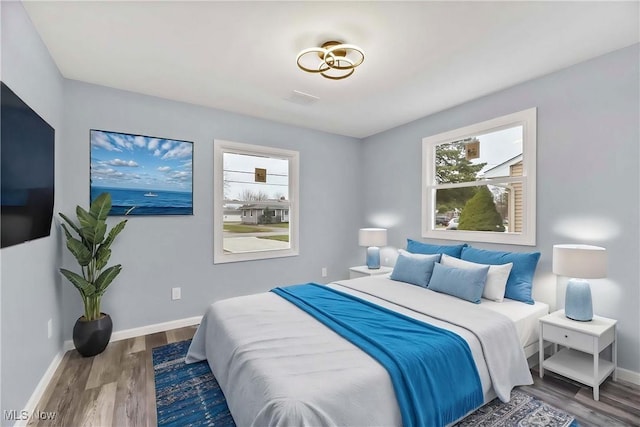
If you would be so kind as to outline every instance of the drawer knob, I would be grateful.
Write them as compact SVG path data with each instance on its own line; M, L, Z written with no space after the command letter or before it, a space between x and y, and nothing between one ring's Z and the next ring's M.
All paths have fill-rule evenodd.
M567 338L568 338L568 335L565 334L564 337Z

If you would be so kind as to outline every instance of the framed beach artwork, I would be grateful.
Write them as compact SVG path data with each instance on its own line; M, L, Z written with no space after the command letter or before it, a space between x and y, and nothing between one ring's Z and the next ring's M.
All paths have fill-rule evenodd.
M90 188L91 201L104 192L110 192L112 199L111 216L132 215L193 215L193 142L91 129L90 134L90 155L91 159Z

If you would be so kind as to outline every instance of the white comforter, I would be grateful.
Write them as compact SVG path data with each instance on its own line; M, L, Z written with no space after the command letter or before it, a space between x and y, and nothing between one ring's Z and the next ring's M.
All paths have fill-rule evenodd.
M329 426L390 426L403 424L388 372L371 357L295 306L271 292L218 301L209 307L195 335L187 356L187 363L207 360L224 393L237 426ZM532 383L532 379L514 327L508 318L459 299L381 277L368 277L335 283L330 286L410 316L455 332L468 342L479 372L486 401L494 397L494 392L506 402L513 386Z

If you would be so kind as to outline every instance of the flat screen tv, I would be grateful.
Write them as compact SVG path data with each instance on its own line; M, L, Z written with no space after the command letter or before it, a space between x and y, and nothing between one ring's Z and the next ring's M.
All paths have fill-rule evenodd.
M0 225L1 235L1 247L3 248L50 235L54 200L54 150L55 130L12 91L4 82L0 82L1 87L0 98L0 131L1 193L0 197L1 211Z

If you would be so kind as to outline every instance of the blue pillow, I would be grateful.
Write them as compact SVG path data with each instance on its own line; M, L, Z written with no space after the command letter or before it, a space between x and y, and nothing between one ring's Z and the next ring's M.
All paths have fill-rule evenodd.
M403 250L399 250L399 254L395 265L390 277L393 280L405 282L423 287L427 287L435 265L440 259L440 254L431 255L415 254L411 254Z
M462 249L468 245L466 243L457 245L435 245L421 242L410 239L407 239L407 251L412 253L421 254L446 254L453 257L460 258Z
M540 256L540 252L525 253L496 251L479 249L470 246L463 249L461 259L478 263L496 265L506 264L512 262L513 266L506 284L505 297L511 299L523 302L529 304L535 304L532 295L532 284L535 271Z
M444 293L478 304L480 303L486 280L489 269L489 266L465 269L444 266L436 263L428 287L428 289L438 292Z

